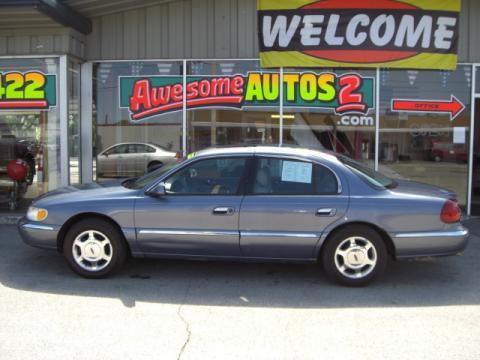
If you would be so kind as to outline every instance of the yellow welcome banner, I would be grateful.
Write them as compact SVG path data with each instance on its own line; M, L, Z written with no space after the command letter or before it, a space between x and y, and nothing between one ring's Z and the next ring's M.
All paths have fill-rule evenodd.
M439 69L452 70L456 68L458 47L460 0L371 0L367 1L349 0L324 0L320 1L304 0L257 0L259 42L261 63L263 68L282 67L314 67L381 68Z

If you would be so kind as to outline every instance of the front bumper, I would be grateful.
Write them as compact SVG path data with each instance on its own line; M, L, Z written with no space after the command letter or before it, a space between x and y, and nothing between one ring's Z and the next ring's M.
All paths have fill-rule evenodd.
M412 232L395 233L391 237L395 247L397 259L412 258L436 256L442 256L455 255L462 252L468 244L469 231L465 228L460 226L452 230L446 231Z
M60 226L50 225L34 222L30 222L23 217L17 224L18 229L23 241L28 245L40 248L47 249L57 249L57 237L60 230Z

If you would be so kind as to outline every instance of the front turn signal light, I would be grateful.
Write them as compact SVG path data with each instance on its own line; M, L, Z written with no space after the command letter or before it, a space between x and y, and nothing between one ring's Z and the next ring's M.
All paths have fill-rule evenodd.
M33 207L29 207L28 211L27 212L27 219L31 221L38 221L40 222L45 220L48 216L48 212L46 209Z

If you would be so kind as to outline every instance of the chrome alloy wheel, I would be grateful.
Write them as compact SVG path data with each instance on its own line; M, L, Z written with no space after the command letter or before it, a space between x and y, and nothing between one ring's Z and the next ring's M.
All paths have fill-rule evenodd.
M112 259L113 253L112 245L110 240L107 236L100 232L95 230L87 230L78 235L73 242L72 251L73 257L76 263L82 268L88 271L94 272L99 271L107 267L110 263Z
M354 236L343 240L335 250L335 264L339 272L344 276L353 279L363 278L372 272L377 263L377 252L373 244L367 239L363 237Z

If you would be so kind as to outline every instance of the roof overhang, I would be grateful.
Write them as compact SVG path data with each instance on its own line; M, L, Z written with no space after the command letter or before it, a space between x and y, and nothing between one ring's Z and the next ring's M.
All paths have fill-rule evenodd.
M47 16L56 22L64 26L70 27L86 35L92 31L92 23L90 19L75 10L61 1L57 0L0 0L0 7L32 7L41 13Z

